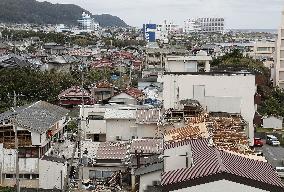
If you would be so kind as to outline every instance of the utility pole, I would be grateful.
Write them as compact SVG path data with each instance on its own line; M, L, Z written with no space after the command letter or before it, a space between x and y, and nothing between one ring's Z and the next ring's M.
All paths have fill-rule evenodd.
M15 112L13 120L13 124L15 133L15 142L16 158L16 163L15 161L16 165L16 191L19 192L20 192L20 188L19 173L19 164L18 151L19 153L18 144L17 127L16 112L15 110L17 102L16 101L16 96L17 98L15 91L14 92L14 106L13 111Z
M82 74L81 79L81 83L82 101L82 112L81 123L80 128L78 133L79 141L78 145L79 147L79 162L78 166L79 172L78 170L79 176L79 189L83 188L82 187L83 172L82 159L82 134L81 132L83 128L83 124L85 120L84 113L84 64L82 64L81 66ZM84 133L83 138L85 141L86 137L86 132L84 127Z
M78 144L80 140L79 135L80 130L79 129L79 123L78 124L78 134L77 134L73 149L73 150L70 162L67 172L67 175L64 181L64 183L63 192L67 192L69 188L70 187L68 187L70 183L69 181L69 177L71 173L71 169L73 164L76 151L77 147L79 147ZM79 122L79 119L78 120L77 122Z
M132 72L133 64L131 60L130 63L130 76L129 74L130 82L130 87L132 84Z

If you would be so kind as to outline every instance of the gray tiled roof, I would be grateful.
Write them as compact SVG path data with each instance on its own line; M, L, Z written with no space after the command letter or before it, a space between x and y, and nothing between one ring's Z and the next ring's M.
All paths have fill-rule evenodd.
M15 109L16 113L16 119L19 126L28 129L26 130L35 131L41 133L45 133L48 129L65 116L66 116L69 111L69 110L63 108L43 101L39 101L37 102L27 106L21 107ZM7 111L7 112L0 114L0 122L6 119L9 119L15 113L11 111Z

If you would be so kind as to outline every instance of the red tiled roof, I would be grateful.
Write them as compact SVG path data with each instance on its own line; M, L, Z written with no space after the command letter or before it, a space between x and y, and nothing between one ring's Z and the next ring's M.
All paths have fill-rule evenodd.
M126 93L131 96L137 99L138 99L138 98L143 96L143 92L140 90L136 88L131 88L133 87L126 89L125 93Z
M82 92L80 86L71 86L73 87L66 89L68 90L65 90L61 93L60 93L58 97L60 98L58 99L69 97L67 98L74 97L82 97L83 94L85 98L86 97L91 97L90 93L86 90L84 89L82 94Z
M210 176L215 174L222 173L241 177L255 181L279 187L284 189L284 185L281 180L273 169L271 165L267 163L250 159L222 151L208 145L208 139L201 140L189 140L191 146L192 152L193 162L193 166L189 168L185 168L166 172L162 174L162 185L165 186L182 182L193 180L204 177Z

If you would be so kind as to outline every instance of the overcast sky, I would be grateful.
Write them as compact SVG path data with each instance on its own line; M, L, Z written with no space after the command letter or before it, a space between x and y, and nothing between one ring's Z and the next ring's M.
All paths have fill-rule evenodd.
M53 3L75 4L78 5L94 14L99 14L106 13L118 16L131 26L142 26L143 23L153 22L154 23L159 23L166 19L178 24L182 24L185 19L193 17L224 17L227 28L234 29L238 28L255 29L275 29L280 26L281 16L281 12L284 6L284 0L46 0Z

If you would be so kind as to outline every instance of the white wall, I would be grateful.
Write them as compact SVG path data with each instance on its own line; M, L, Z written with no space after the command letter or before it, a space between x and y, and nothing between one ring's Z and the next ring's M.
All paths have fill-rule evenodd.
M264 118L263 121L263 128L269 128L282 129L283 125L282 126L283 120L284 119L279 119L275 117L271 116L270 117Z
M151 186L153 185L153 181L161 181L161 173L163 172L159 171L156 171L151 173L145 174L140 176L140 181L139 192L144 192L142 191L146 190L147 186Z
M192 187L176 190L173 191L176 192L189 192L187 191L194 192L229 192L227 191L234 192L268 192L265 190L259 189L241 184L225 180L219 180L221 181L217 181L200 185Z
M122 140L127 140L132 139L132 136L137 136L137 126L135 122L135 119L129 119L131 120L125 119L117 119L119 120L111 119L107 119L106 122L107 131L106 132L106 141L116 141L116 136L121 136L122 138Z
M191 160L190 145L186 145L178 147L178 151L177 148L165 149L164 152L164 170L165 172L179 169L184 168L186 168L186 158L188 159L188 165L190 168L191 164ZM187 152L188 157L186 157L185 156Z
M5 173L15 173L16 171L16 150L14 149L4 149L2 144L1 146L0 144L0 161L3 166L2 172ZM19 158L19 172L22 173L38 173L38 159L36 158Z
M210 112L240 112L245 121L249 122L249 137L252 144L254 135L253 120L255 113L254 97L256 90L255 79L255 75L230 75L232 76L224 75L213 76L211 75L175 75L171 74L167 75L159 76L158 81L163 83L164 90L163 91L163 95L164 105L165 109L173 108L177 108L180 100L189 99L196 99L200 101L204 108L208 108ZM198 96L196 93L196 86L204 86L203 98L202 93L199 89L198 91Z
M59 163L51 161L41 160L40 159L39 166L40 173L39 178L39 187L43 189L55 189L53 188L59 189L63 189L60 187L64 186L64 178L66 177L67 173L67 164ZM61 175L61 171L62 173L62 178Z
M156 132L157 124L137 124L138 128L137 126L137 136L138 138L149 137L155 137Z
M86 134L106 134L106 120L89 120L89 124L86 127Z

